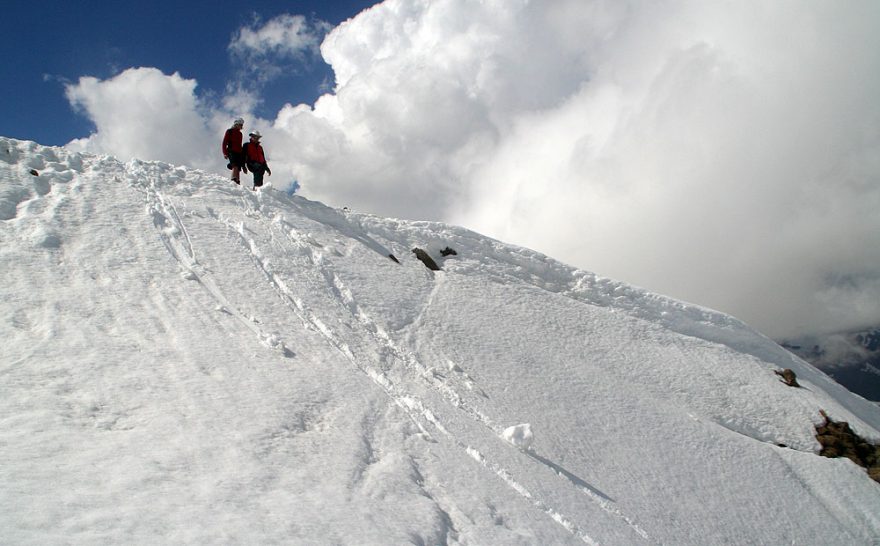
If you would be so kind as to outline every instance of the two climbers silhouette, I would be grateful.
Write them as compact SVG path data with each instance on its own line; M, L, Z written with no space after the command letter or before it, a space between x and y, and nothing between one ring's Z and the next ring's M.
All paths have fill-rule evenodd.
M228 159L227 168L232 170L232 179L235 183L240 185L240 172L248 173L249 170L253 175L254 191L263 185L264 172L271 176L271 171L267 163L264 150L260 142L262 135L257 129L249 133L249 142L243 144L242 129L245 121L241 118L233 120L233 125L225 132L221 147L224 158Z

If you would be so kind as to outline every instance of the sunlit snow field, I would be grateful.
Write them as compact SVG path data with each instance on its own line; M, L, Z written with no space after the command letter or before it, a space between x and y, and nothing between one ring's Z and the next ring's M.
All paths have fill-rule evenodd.
M258 193L207 173L159 163L115 160L0 137L0 336L0 542L7 544L676 544L873 544L880 536L880 486L850 460L819 458L814 425L821 422L820 408L873 441L880 439L880 409L846 390L736 319L566 266L546 256L450 225L381 218L330 207L266 187ZM785 386L773 371L793 368L803 389ZM425 249L443 270L430 272L410 250Z

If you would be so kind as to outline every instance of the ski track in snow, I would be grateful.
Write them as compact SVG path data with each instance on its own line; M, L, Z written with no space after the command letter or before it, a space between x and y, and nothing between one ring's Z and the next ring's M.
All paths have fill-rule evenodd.
M325 279L328 287L336 295L339 304L349 312L378 345L387 349L389 354L416 377L420 378L441 395L446 402L489 431L493 437L500 437L503 428L493 423L490 418L466 402L452 386L438 378L431 369L425 366L411 353L396 343L390 334L386 331L362 309L344 283L307 237L289 229L288 236L310 255L312 263ZM512 488L542 511L586 543L595 544L594 540L568 518L532 495L527 488L515 480L509 470L491 461L479 451L456 438L425 405L424 401L412 394L403 394L402 399L405 407L416 411L457 446L482 465L494 473ZM547 461L525 452L536 461L547 466L561 478L567 480L603 510L624 522L643 539L648 539L649 535L631 519L620 512L610 500L603 498L584 484L579 484L572 478L552 466ZM428 304L445 277L437 277L428 300ZM389 381L385 374L380 379L368 373L383 388ZM326 329L320 330L331 337L331 342L337 343ZM275 282L275 286L284 287L283 283Z
M397 345L389 334L362 309L337 274L331 271L328 263L307 244L303 244L301 238L297 238L296 242L308 250L315 266L322 273L331 289L337 296L341 305L347 309L378 344L390 350L390 354L418 377L429 382L431 387L440 392L446 401L472 419L485 427L496 436L500 435L500 430L484 414L469 406L453 388L444 382L440 381L410 353ZM406 409L413 410L422 415L425 419L459 448L499 477L514 490L573 534L588 544L597 544L590 536L568 518L532 495L527 488L515 480L510 472L501 466L488 460L482 453L456 438L426 406L420 398L411 394L403 394L401 399ZM390 383L394 386L384 374L380 379L368 373L383 388ZM603 503L599 505L605 510L617 515L620 513ZM634 526L634 529L644 538L648 538L646 533ZM362 366L355 362L355 365L363 370ZM330 342L337 343L332 337Z
M344 304L378 343L388 348L393 356L418 377L427 382L451 405L462 412L472 420L490 431L494 437L500 437L503 429L492 422L490 418L466 402L452 386L438 378L431 369L425 366L410 352L398 345L388 333L361 308L336 274L330 272L319 256L315 263ZM547 460L528 451L523 452L539 463L545 465L561 478L566 480L587 496L603 510L623 521L642 538L649 539L649 535L631 519L620 512L610 500L603 498L585 484L578 483L574 477L563 472ZM494 472L518 492L528 499L534 499L527 489L513 479L510 472L502 467L486 459L480 452L460 441L450 433L435 419L429 419L458 445L482 464ZM534 501L537 507L548 514L589 544L593 540L564 516L539 501ZM442 277L434 281L442 284ZM434 286L432 293L438 288Z
M514 490L578 538L588 544L599 544L568 518L545 503L537 499L504 468L488 460L478 451L457 439L419 397L409 392L383 374L358 359L348 346L340 342L332 331L325 327L318 327L333 345L339 347L358 369L365 373L417 422L418 414L455 445L499 477ZM353 315L368 334L380 345L390 350L390 354L404 365L407 369L423 379L434 376L411 355L399 348L385 331L362 310L339 277L333 272L320 254L315 253L310 244L297 239L302 248L307 249L316 268L324 276L331 291L337 295L340 305ZM451 387L435 380L430 386L439 391L448 402L488 428L494 434L498 433L484 415L468 407ZM323 323L312 313L299 308L318 325ZM281 283L274 283L290 297Z
M211 273L201 266L196 257L192 242L181 218L172 202L159 191L154 183L145 189L148 201L147 207L163 243L182 268L186 279L199 282L213 297L224 311L231 315L256 335L262 344L281 353L286 357L293 357L294 353L280 339L277 335L265 332L251 319L245 317L243 313L230 304L213 279Z
M598 544L586 531L549 503L538 498L516 479L510 471L455 436L428 406L422 397L416 395L360 356L364 351L353 348L340 337L290 289L285 281L265 261L256 241L246 233L243 222L214 217L232 232L237 234L240 245L247 253L254 265L299 321L318 332L356 368L380 388L409 418L427 439L434 441L422 421L427 423L459 449L492 473L534 506L583 542L589 544ZM394 362L401 362L411 377L417 377L451 406L499 439L503 428L493 423L489 417L472 406L447 382L440 379L411 353L397 344L387 332L361 308L351 292L325 259L311 238L286 225L285 231L279 234L276 222L266 220L258 209L262 194L242 194L241 199L245 216L257 222L274 239L286 238L307 256L344 312L352 316L374 343L374 350ZM277 334L269 334L229 302L206 269L197 260L195 248L184 223L172 200L160 191L161 180L152 180L146 184L133 177L128 181L145 194L148 212L164 245L183 270L183 278L196 281L208 291L222 309L234 317L257 337L262 344L289 357L295 356ZM613 502L543 458L524 451L522 456L544 466L584 495L602 511L622 522L641 539L650 540L649 535L636 523L617 508Z

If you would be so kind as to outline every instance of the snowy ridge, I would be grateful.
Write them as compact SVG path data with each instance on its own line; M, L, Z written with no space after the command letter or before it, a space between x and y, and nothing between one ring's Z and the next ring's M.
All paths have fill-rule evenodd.
M90 156L0 137L1 262L7 275L0 325L8 349L0 362L3 419L0 442L0 538L9 543L111 542L389 544L780 544L869 543L880 534L880 488L850 461L819 458L813 427L822 409L871 439L880 439L880 411L732 317L640 290L453 226L344 212L269 189L255 193L203 172L163 164ZM772 372L792 367L805 389L789 389ZM429 272L409 251L425 248L444 270ZM449 245L458 255L439 255Z

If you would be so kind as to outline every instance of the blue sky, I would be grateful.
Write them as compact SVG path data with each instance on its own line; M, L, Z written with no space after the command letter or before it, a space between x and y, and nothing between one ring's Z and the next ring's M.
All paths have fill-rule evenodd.
M376 3L372 0L240 1L219 0L203 1L128 0L110 1L83 0L78 2L37 0L5 3L3 9L4 29L0 37L4 58L0 66L0 84L3 100L0 104L0 134L50 145L62 145L75 138L87 136L95 128L87 117L74 112L65 96L64 85L85 76L107 79L130 67L155 67L167 74L179 72L182 77L198 80L198 97L209 100L220 95L237 74L227 50L233 35L240 28L284 14L304 15L314 21L324 21L334 26ZM311 102L321 94L321 85L332 84L332 70L319 57L302 60L295 69L261 87L262 103L254 113L271 117L286 102Z

